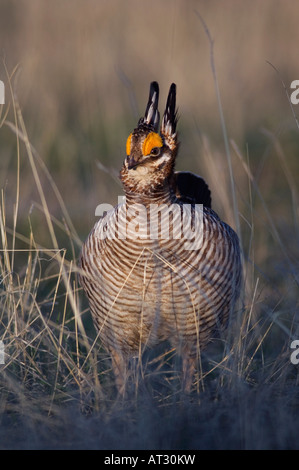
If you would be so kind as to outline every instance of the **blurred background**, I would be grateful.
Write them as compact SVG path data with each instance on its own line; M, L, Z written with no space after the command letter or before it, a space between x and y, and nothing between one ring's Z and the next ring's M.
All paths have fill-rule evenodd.
M120 445L132 449L132 435L141 449L145 442L159 449L172 448L298 448L298 399L299 367L290 362L291 340L299 338L299 255L299 198L298 194L299 154L298 105L290 106L291 82L299 79L299 2L295 0L50 0L0 0L0 79L5 85L5 103L0 109L0 336L4 341L8 360L0 371L1 404L0 441L2 447L27 447L61 448L68 441L70 446L99 446L97 438L110 449ZM95 338L87 304L73 275L81 245L96 221L95 210L100 203L116 204L122 190L117 176L125 156L125 141L145 111L150 83L154 79L160 84L160 112L164 108L170 84L177 83L178 128L181 145L176 169L193 171L203 176L211 187L214 209L239 232L244 254L245 295L222 355L222 344L212 343L210 351L203 354L206 392L200 395L202 407L189 408L187 417L172 393L163 398L157 395L156 407L151 409L145 393L145 405L134 414L129 406L115 422L108 360ZM77 411L79 392L83 403L102 410L98 420L85 422ZM75 403L74 411L63 414L60 404ZM92 348L86 346L81 323L81 314ZM219 87L225 130L222 125L215 76ZM34 155L22 140L26 130ZM55 422L57 434L49 437ZM214 45L214 55L211 63L211 40ZM52 248L61 248L60 257ZM173 407L166 408L167 398Z
M122 191L116 177L125 156L125 141L145 109L150 81L157 80L160 85L160 109L162 113L171 81L177 84L181 149L176 168L194 171L205 176L212 190L214 207L223 218L234 225L230 180L211 62L211 45L200 17L205 23L214 42L214 60L230 147L238 206L247 256L254 242L255 258L273 275L272 267L279 277L286 257L272 256L273 229L269 234L269 217L292 255L297 253L298 215L297 198L299 133L282 81L290 95L290 83L299 77L298 53L299 33L299 3L291 0L228 0L224 2L199 0L75 0L71 2L22 0L0 0L0 78L5 84L6 100L1 116L8 112L6 119L14 123L12 91L19 102L30 141L53 178L80 238L85 238L96 220L94 214L96 206L102 202L115 203ZM45 221L37 207L40 202L25 147L20 143L20 191L18 211L18 228L22 233L30 232L28 217L35 228L36 242L46 245L49 234ZM7 224L11 224L16 198L17 143L15 134L4 124L0 130L0 185L5 199ZM48 178L39 163L39 173L52 216L62 219L61 208ZM106 168L106 172L98 167L98 161Z

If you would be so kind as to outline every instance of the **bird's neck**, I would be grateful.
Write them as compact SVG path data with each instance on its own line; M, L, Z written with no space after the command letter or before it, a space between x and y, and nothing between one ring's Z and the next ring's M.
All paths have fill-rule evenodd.
M143 192L129 190L129 189L125 187L126 204L128 205L137 204L141 204L147 207L152 204L158 204L156 205L167 204L171 204L177 201L173 189L167 181L163 186L154 188L148 188L148 190Z

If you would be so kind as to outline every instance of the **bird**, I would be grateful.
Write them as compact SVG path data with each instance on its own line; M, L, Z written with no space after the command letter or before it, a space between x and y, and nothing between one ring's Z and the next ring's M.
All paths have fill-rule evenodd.
M134 357L142 357L143 351L167 340L181 358L181 375L182 391L191 393L201 352L214 337L226 327L229 318L234 315L241 288L242 278L241 250L238 236L230 226L221 220L212 207L211 191L203 177L187 171L176 171L175 166L179 145L177 129L178 117L176 105L176 83L171 83L161 123L158 107L159 97L159 84L155 81L150 84L149 97L144 115L126 140L126 154L120 172L120 178L125 194L124 200L106 213L97 221L82 247L80 259L80 282L88 299L93 321L102 344L111 356L116 386L119 394L125 395L130 359Z

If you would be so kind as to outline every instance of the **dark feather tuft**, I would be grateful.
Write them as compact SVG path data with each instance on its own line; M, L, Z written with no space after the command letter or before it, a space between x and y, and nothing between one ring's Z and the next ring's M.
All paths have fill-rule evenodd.
M162 133L170 136L174 134L175 134L176 130L177 122L176 97L176 86L173 82L170 87L165 110L162 121L161 130Z
M199 176L189 172L175 172L175 185L176 195L182 202L192 204L202 204L206 207L211 208L211 193L209 188L207 184L203 178Z
M159 87L158 83L155 81L151 83L150 88L149 96L147 105L144 118L141 122L147 124L154 128L155 132L157 132L159 127L160 115L158 110L159 92Z

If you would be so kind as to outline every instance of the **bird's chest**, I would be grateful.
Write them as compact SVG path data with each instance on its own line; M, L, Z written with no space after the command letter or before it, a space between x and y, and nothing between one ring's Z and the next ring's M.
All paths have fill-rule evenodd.
M194 235L188 236L186 229L188 222L188 217L182 218L181 206L168 207L168 205L150 208L137 204L132 207L119 206L118 210L106 215L96 229L96 247L94 251L94 261L91 265L96 266L97 283L103 295L116 299L115 304L131 299L135 306L142 306L152 311L166 309L171 309L172 304L179 308L190 301L190 291L194 290L197 280L192 278L199 276L195 270L197 250L188 250L189 246L194 240ZM198 229L196 233L197 240L200 232Z

